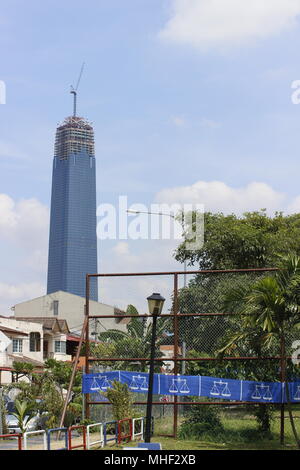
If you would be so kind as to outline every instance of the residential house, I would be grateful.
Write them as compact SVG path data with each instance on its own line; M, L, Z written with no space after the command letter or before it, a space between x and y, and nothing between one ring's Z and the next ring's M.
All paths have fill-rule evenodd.
M71 333L80 334L84 320L85 310L85 298L62 291L56 292L17 304L12 308L16 318L30 318L31 320L35 317L40 318L56 318L59 320L66 320ZM91 300L90 303L90 309L91 315L106 315L110 318L98 319L90 320L90 332L96 334L111 329L117 329L126 332L126 326L129 320L126 318L113 318L114 315L118 315L126 313L115 307Z
M52 358L62 361L70 361L72 358L72 354L68 354L67 347L69 330L66 320L38 318L26 318L2 317L0 319L0 383L12 383L13 362L25 362L33 364L36 371L42 371L44 366L44 361L48 358ZM71 340L69 347L71 351L73 344Z

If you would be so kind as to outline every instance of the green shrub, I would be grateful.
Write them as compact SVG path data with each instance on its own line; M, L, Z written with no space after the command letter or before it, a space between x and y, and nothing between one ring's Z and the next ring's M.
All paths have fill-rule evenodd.
M193 405L189 411L186 418L181 425L179 431L179 439L197 439L202 437L205 435L214 435L222 433L224 430L220 417L218 408L214 406L206 405Z
M120 420L128 418L132 418L134 411L132 406L133 402L133 398L132 393L129 389L127 384L123 384L115 380L112 384L112 388L109 388L107 392L102 394L109 400L112 405L112 412L114 420Z

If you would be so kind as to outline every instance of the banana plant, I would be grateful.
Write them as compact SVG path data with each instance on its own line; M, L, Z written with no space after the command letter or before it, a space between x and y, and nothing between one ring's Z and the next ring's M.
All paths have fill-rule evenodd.
M20 429L22 434L23 434L27 431L29 424L30 421L33 415L33 412L32 405L26 401L22 401L22 402L17 399L16 398L15 403L16 412L12 414L16 417L18 421L18 425Z

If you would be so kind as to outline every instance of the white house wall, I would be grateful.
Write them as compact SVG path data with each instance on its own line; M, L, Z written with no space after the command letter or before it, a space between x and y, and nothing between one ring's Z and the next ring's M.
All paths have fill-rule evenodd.
M29 336L20 335L16 332L13 336L8 333L6 334L12 341L12 338L22 340L22 353L17 353L13 352L13 344L11 343L7 348L5 352L0 354L0 364L3 366L10 366L15 359L12 359L7 356L13 354L16 358L20 358L20 361L23 361L23 357L29 358L39 362L43 362L43 330L42 325L35 323L19 321L13 318L0 318L0 325L13 330L19 330L21 333L25 333ZM35 352L30 351L30 341L29 334L32 332L39 332L41 340L41 344L40 351Z

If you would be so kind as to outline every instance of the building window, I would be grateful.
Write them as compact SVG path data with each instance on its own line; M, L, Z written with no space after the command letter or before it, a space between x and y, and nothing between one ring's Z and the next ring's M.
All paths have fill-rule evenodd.
M30 334L30 352L39 352L41 349L41 337L39 332L33 332L31 333Z
M59 312L58 311L59 306L59 302L58 300L54 300L53 303L53 314L56 316L58 316Z
M23 340L21 339L13 339L13 345L12 343L13 353L22 353L23 349Z
M66 354L66 342L60 341L55 341L55 353L61 353Z

